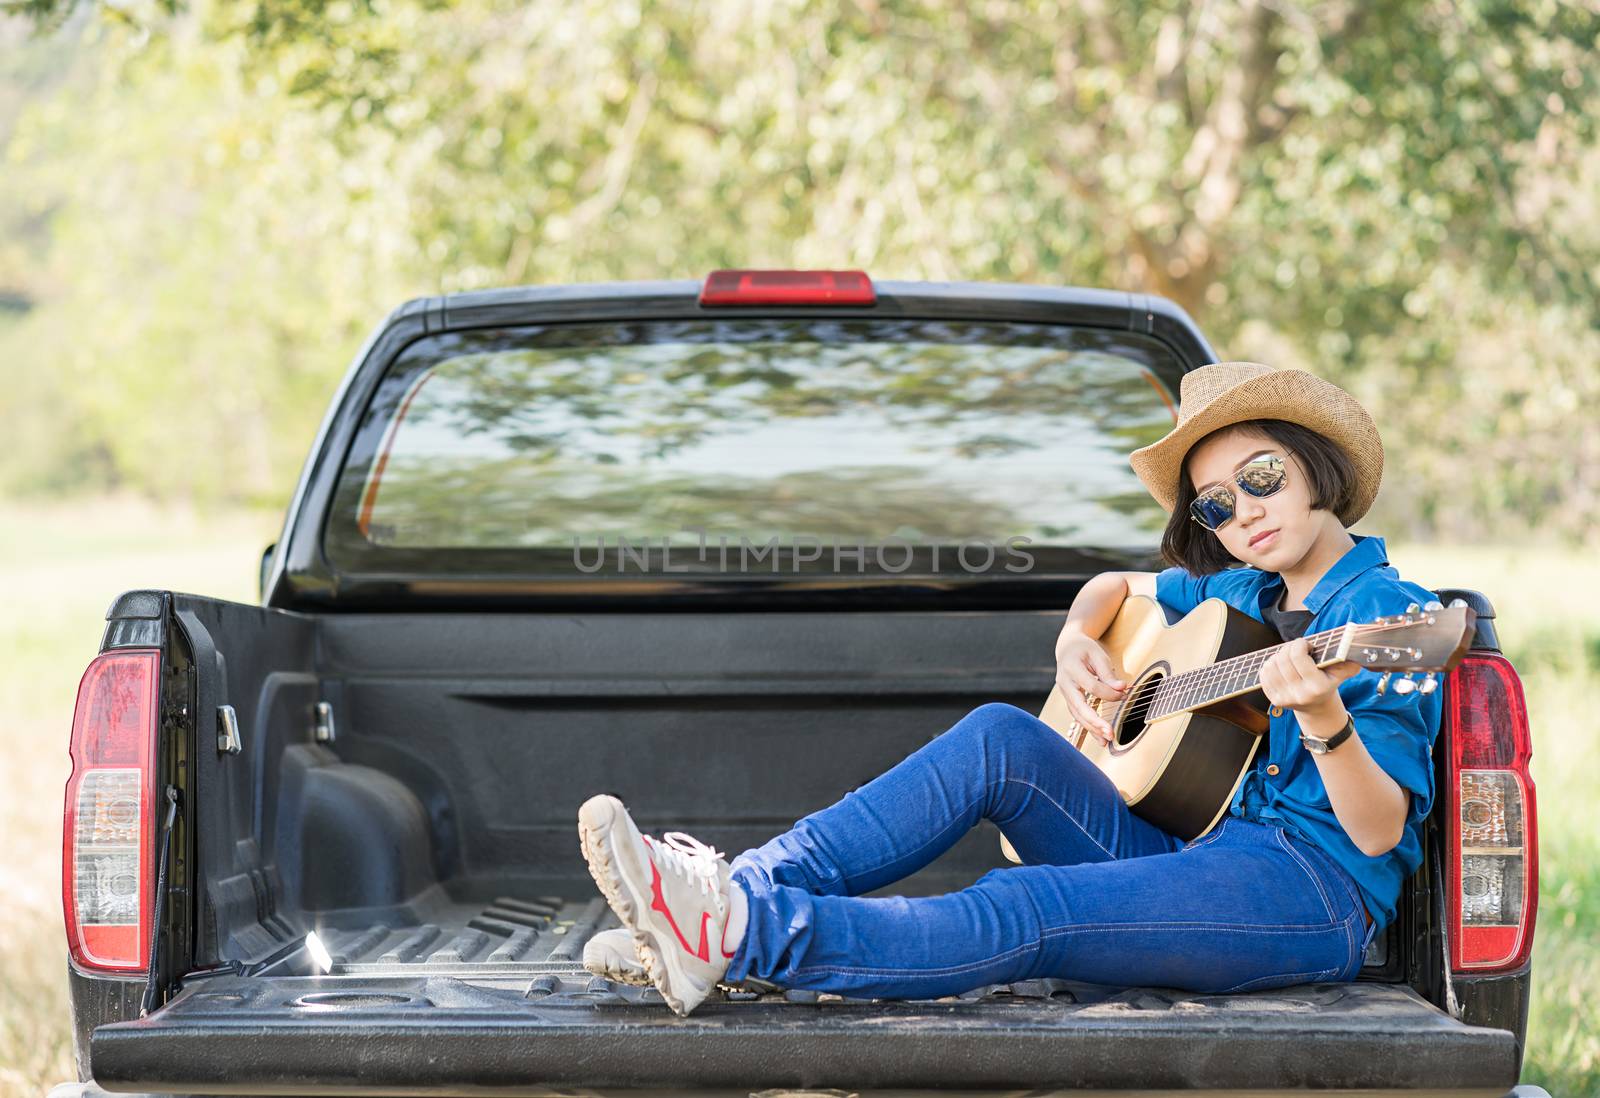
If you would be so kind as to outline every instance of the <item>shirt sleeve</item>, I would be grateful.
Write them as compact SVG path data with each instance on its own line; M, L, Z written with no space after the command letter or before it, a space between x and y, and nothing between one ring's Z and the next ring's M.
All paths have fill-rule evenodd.
M1208 597L1207 584L1214 577L1210 575L1195 575L1178 566L1172 566L1156 574L1156 592L1157 600L1180 614L1187 614Z
M1442 712L1442 688L1426 695L1418 691L1403 695L1390 690L1383 695L1376 694L1379 673L1367 668L1340 685L1340 695L1371 758L1399 785L1411 794L1408 821L1424 819L1432 809L1435 787L1431 750L1438 733Z
M1257 599L1265 574L1254 568L1231 568L1204 575L1194 575L1178 565L1156 573L1156 595L1159 602L1181 615L1187 614L1208 598L1217 598L1260 621Z

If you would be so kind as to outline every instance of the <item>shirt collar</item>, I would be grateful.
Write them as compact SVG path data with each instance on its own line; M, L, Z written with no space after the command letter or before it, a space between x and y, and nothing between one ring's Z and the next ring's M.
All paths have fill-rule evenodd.
M1368 535L1352 535L1354 543L1339 560L1329 568L1304 599L1305 607L1315 615L1319 613L1331 598L1360 575L1388 563L1386 546L1383 537ZM1283 585L1281 576L1274 574L1274 580L1268 587L1272 594L1270 600L1265 600L1264 605L1272 605Z

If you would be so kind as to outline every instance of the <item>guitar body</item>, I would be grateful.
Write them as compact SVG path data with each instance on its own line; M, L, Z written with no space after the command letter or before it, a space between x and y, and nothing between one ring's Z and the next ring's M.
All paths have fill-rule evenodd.
M1194 712L1179 712L1146 723L1142 693L1161 680L1280 643L1277 631L1215 598L1204 601L1175 624L1167 625L1165 609L1152 597L1128 597L1101 639L1117 677L1131 685L1121 701L1102 701L1099 708L1114 730L1110 746L1086 731L1072 729L1074 719L1058 686L1052 690L1039 716L1103 770L1135 813L1187 842L1209 831L1224 815L1268 728L1267 699L1259 689ZM1008 858L1021 863L1004 837L1001 844Z

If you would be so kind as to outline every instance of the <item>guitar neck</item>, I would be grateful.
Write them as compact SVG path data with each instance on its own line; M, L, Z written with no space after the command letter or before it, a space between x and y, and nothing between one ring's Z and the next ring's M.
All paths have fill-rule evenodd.
M1384 616L1368 622L1349 622L1337 628L1305 636L1312 661L1319 669L1349 659L1367 670L1383 673L1376 689L1382 694L1392 673L1400 670L1407 677L1395 685L1398 693L1430 694L1436 687L1435 673L1451 671L1465 656L1473 643L1476 615L1462 599L1447 608L1434 599L1424 606L1411 605L1404 613ZM1153 663L1136 675L1141 685L1135 695L1113 701L1113 709L1128 708L1132 715L1150 721L1261 691L1260 673L1266 662L1293 640L1179 673L1146 677L1157 665ZM1420 684L1411 678L1416 672L1425 674Z
M1160 684L1150 705L1147 720L1153 720L1176 713L1200 708L1259 690L1261 669L1271 657L1290 642L1286 642L1172 676ZM1311 657L1319 669L1347 659L1354 626L1348 625L1307 636Z

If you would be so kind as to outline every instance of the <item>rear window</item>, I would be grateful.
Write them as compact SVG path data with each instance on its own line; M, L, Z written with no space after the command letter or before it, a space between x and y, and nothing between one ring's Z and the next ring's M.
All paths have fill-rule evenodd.
M324 539L329 560L342 571L529 575L594 580L811 577L1019 576L1053 570L1084 548L1148 551L1158 540L1165 516L1134 477L1126 455L1170 430L1175 411L1161 376L1176 377L1181 369L1162 345L1135 333L1029 324L894 320L737 320L529 327L441 334L410 344L379 383L341 475Z

